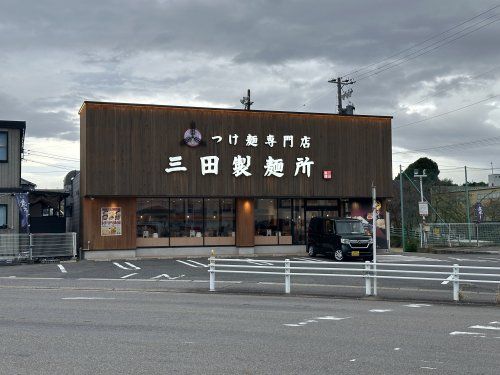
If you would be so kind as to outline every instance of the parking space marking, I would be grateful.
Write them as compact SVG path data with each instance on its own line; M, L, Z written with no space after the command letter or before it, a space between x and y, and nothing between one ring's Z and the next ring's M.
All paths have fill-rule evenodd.
M182 261L184 260L175 260L178 262L191 267L196 268L203 267L208 268L208 265L203 264L199 262L191 260L187 259L189 260Z
M194 268L198 268L198 266L188 263L184 261L179 260L175 260L178 262Z
M62 273L67 273L67 271L63 265L58 264L58 267Z
M177 277L172 277L167 274L161 274L151 278L152 279L156 279L165 278L169 280L176 280L181 278L185 276L183 273L183 275L175 276Z
M124 266L119 263L115 262L113 262L114 265L122 269L126 270L130 270L131 269Z
M390 309L372 309L368 311L371 311L369 312L379 313L390 312L394 310Z
M132 274L125 275L121 277L121 279L125 279L133 276L139 274L137 273L130 273Z
M483 338L486 337L483 333L477 332L471 332L457 331L453 331L452 333L451 331L449 335L455 336L456 335L464 335L468 336L483 337Z
M246 259L248 263L259 265L272 265L270 266L274 265L273 263L262 261L257 261L250 259L246 258L248 259Z
M187 261L200 266L207 268L210 267L206 264L205 264L192 260L187 260Z
M454 276L453 275L452 273L451 275L446 278L443 282L441 282L442 285L446 285L451 281L452 281Z
M405 307L414 308L429 307L432 305L428 304L409 304L408 305L404 305Z
M395 262L393 263L404 262L446 262L446 260L425 257L419 256L408 256L397 254L389 254L385 255L381 254L382 255L377 255L377 260L381 262L388 263Z
M500 332L500 327L492 326L474 325L467 328L474 329L492 330L499 330Z
M295 260L308 262L313 263L320 262L324 262L323 260L317 259L308 258L300 257L295 257L297 258L292 258Z
M133 268L133 269L140 270L141 268L136 266L133 264L129 262L124 262L125 264Z
M283 324L284 326L293 327L299 327L304 326L311 323L318 323L318 320L322 320L339 321L351 318L349 317L340 317L330 316L326 316L324 317L318 317L313 319L309 319L298 323L287 324Z
M67 297L63 298L60 299L64 300L113 300L116 298L110 297Z

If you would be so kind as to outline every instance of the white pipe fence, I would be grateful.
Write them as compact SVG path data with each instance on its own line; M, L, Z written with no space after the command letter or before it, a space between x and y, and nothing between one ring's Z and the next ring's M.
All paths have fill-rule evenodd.
M209 257L209 261L210 291L215 291L216 273L248 274L255 275L279 275L284 276L285 293L290 294L292 277L310 276L321 277L344 277L365 279L365 294L369 296L376 295L376 284L378 279L411 280L416 280L448 282L452 283L453 301L460 301L460 283L488 283L500 285L500 267L484 267L452 265L411 264L359 262L320 262L281 260L253 260L250 264L247 259L228 259ZM466 272L470 270L478 270L486 272ZM259 263L264 265L255 265Z

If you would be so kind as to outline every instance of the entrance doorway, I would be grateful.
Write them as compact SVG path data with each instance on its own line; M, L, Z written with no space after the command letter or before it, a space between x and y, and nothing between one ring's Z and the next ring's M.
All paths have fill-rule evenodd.
M340 206L339 204L339 200L335 199L321 200L314 200L308 199L306 201L305 208L306 226L305 230L307 236L307 229L309 225L310 219L314 217L338 217L340 212L339 210Z

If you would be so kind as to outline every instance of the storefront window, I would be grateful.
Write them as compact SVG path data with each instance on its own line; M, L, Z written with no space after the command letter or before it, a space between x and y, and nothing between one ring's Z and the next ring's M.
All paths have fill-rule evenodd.
M255 245L274 244L278 244L278 236L277 199L256 199L255 202L254 212L255 218Z
M280 244L292 244L292 199L278 199L278 235Z
M170 223L171 237L182 237L201 238L202 236L203 225L202 204L202 200L195 198L178 198L170 200L171 218Z
M205 199L204 204L205 230L204 234L205 238L205 245L235 245L235 210L234 199Z
M293 244L305 244L305 220L304 203L304 199L294 199L293 202Z
M157 199L141 198L137 200L137 236L143 238L164 238L169 237L169 203L168 199Z

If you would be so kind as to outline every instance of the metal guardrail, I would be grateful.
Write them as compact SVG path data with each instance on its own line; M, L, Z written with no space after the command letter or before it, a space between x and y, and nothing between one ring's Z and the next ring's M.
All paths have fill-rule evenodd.
M0 259L34 260L50 258L64 258L68 257L72 258L76 257L76 233L48 233L46 234L37 233L33 234L0 234Z
M328 277L348 277L364 279L365 283L365 292L366 296L377 295L377 279L417 280L451 282L453 286L453 301L459 301L460 282L500 284L500 267L484 267L452 265L406 264L397 263L347 262L317 262L282 260L264 260L252 259L252 263L248 263L248 259L228 259L209 257L210 291L215 291L215 273L224 273L266 275L280 275L284 277L285 293L289 295L291 287L291 277L307 276ZM470 270L482 270L488 272L466 272ZM395 267L406 267L411 269L399 269ZM264 265L255 265L259 263Z

